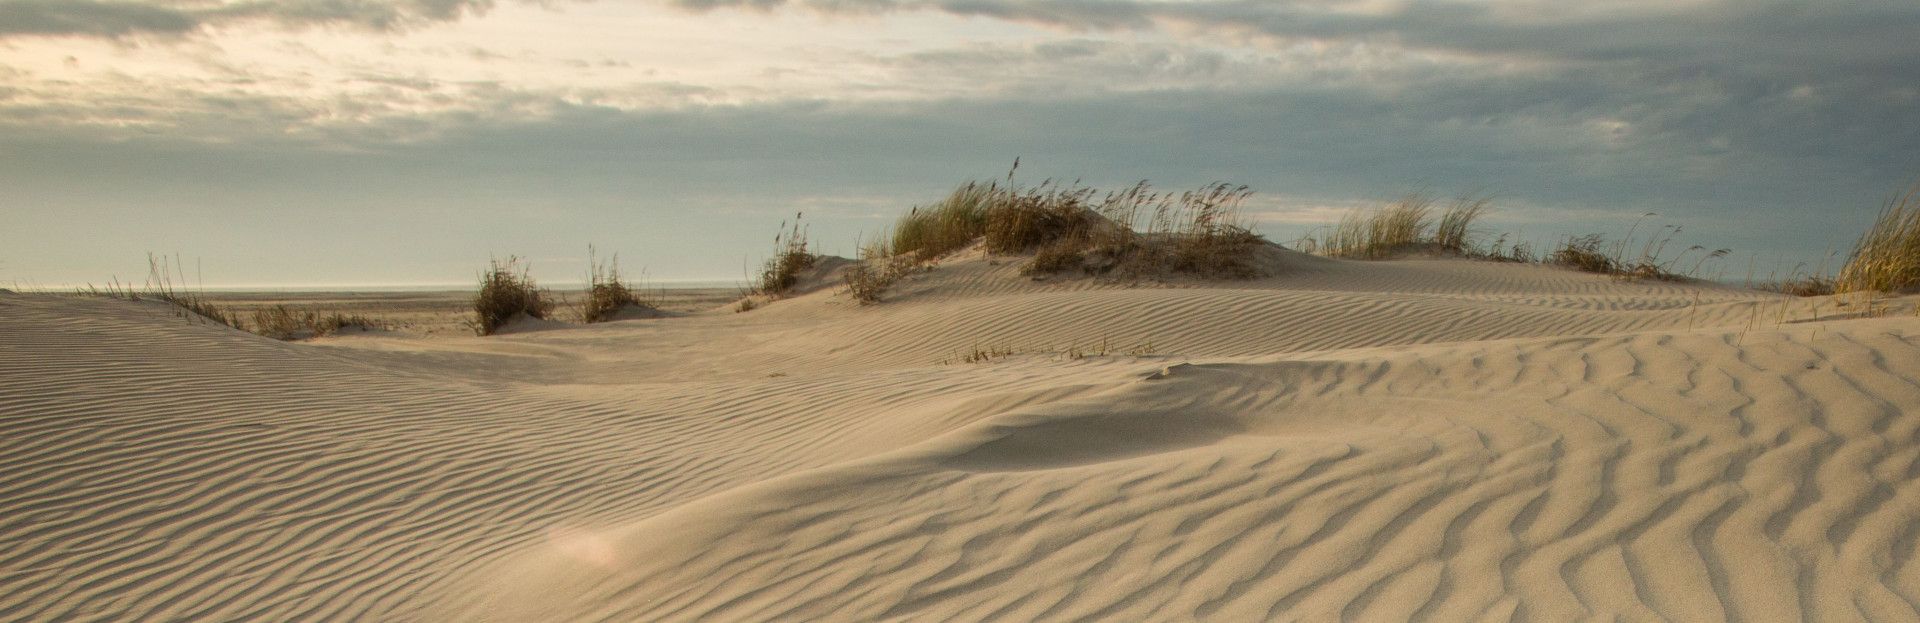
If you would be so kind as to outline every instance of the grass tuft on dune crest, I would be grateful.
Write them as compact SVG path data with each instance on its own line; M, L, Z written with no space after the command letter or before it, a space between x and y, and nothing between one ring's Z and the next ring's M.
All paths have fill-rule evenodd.
M243 323L237 315L212 303L201 293L185 289L182 284L186 282L183 263L176 257L171 260L166 256L148 253L149 275L144 285L137 289L130 283L122 283L115 279L103 289L89 285L78 293L86 295L103 296L135 301L149 298L172 304L178 307L182 316L218 323L232 328L245 330Z
M589 270L586 300L581 309L581 317L585 323L594 323L612 320L623 310L630 308L655 309L656 305L640 296L637 290L624 281L620 272L617 254L604 264L598 260L596 248L589 245Z
M752 293L775 298L791 289L798 283L801 273L814 267L820 258L810 251L807 230L802 224L802 213L797 213L790 226L784 221L774 239L775 254L764 262Z
M1356 209L1349 212L1335 225L1317 238L1309 237L1300 242L1303 251L1334 257L1353 259L1382 259L1406 252L1429 251L1504 259L1504 255L1498 252L1499 242L1488 250L1478 250L1474 247L1475 225L1490 209L1490 200L1482 197L1463 196L1447 206L1436 221L1433 217L1438 202L1428 194L1416 192L1385 205L1369 209Z
M344 329L355 328L365 330L380 329L382 324L364 316L344 314L336 312L323 315L311 310L297 311L284 304L255 310L252 314L253 323L252 332L263 336L288 341L333 335Z
M481 287L474 300L476 319L474 327L479 335L492 335L520 315L543 320L552 312L554 305L528 275L528 267L517 256L509 256L505 261L491 260L488 270L481 274Z
M1879 292L1906 292L1920 285L1920 184L1888 201L1874 222L1856 243L1852 252L1833 283L1833 290L1838 293L1874 291Z

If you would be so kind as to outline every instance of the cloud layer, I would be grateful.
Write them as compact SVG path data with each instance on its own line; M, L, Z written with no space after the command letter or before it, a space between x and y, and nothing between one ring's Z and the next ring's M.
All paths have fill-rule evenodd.
M383 31L482 14L492 5L491 0L244 0L239 2L204 3L72 0L0 0L0 36L75 36L115 38L141 34L162 35L187 35L205 27L252 21L266 22L285 27L343 25Z
M415 266L460 253L511 252L512 235L559 239L591 233L566 223L661 217L686 228L720 228L805 207L821 215L823 240L879 228L876 206L923 201L967 177L994 174L1016 155L1043 173L1121 184L1143 176L1177 186L1227 178L1265 191L1264 220L1285 236L1331 210L1418 189L1493 191L1510 207L1506 222L1527 227L1608 228L1608 216L1658 211L1711 244L1813 262L1826 246L1843 246L1885 197L1920 175L1920 6L1909 2L1411 2L1364 0L1096 2L1089 0L676 0L668 2L527 4L459 0L250 2L120 2L0 0L0 38L12 53L0 65L0 155L0 182L0 200L47 210L81 210L100 218L140 209L209 211L209 222L295 222L346 202L388 219L470 222ZM757 250L749 233L683 249L672 270L702 277ZM125 233L117 244L137 245L141 232L175 231L155 249L246 244L242 237L160 225ZM53 257L39 267L86 260L17 235L3 242ZM338 250L352 236L310 242ZM663 235L640 243L677 248ZM1841 224L1843 236L1809 234Z

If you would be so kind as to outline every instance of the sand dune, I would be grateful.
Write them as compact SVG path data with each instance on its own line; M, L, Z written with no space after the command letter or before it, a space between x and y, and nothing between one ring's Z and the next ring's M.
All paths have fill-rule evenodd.
M1908 307L1884 319L1847 319L1858 307L1708 285L1629 283L1549 268L1444 260L1357 263L1295 256L1284 275L1256 282L1139 284L1023 279L1009 261L959 260L901 284L886 305L861 307L827 289L742 314L710 313L481 338L363 336L292 345L182 319L160 304L42 295L0 296L0 620L380 620L385 621L982 620L1915 620L1920 612L1920 322ZM986 364L940 363L981 344L1019 352ZM1075 359L1047 352L1105 341L1111 354Z

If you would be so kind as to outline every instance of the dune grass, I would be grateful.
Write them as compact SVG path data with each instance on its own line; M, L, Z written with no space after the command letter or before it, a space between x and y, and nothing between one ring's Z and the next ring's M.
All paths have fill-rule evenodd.
M1157 354L1158 350L1151 339L1137 342L1123 349L1118 348L1107 337L1086 345L1074 341L1063 345L1042 345L1016 346L1008 340L995 344L982 344L977 342L966 351L960 351L935 362L940 365L971 364L991 363L1013 357L1042 357L1056 360L1075 361L1095 357L1106 357L1122 354L1129 357L1145 357Z
M597 259L597 250L589 245L589 272L586 299L581 308L581 319L587 323L603 322L615 319L620 312L629 308L656 309L657 305L641 296L638 290L623 280L618 264L617 254L604 264Z
M1094 189L1072 185L1057 185L1049 181L1030 189L1010 188L996 196L985 212L985 225L982 238L989 253L1017 254L1025 253L1061 240L1086 236L1095 225L1097 214L1092 211L1089 204Z
M1296 243L1303 252L1350 259L1382 259L1413 252L1439 253L1481 260L1557 265L1627 281L1646 280L1678 281L1696 278L1709 262L1726 256L1731 250L1690 246L1676 254L1669 254L1682 228L1669 224L1642 238L1638 235L1642 220L1654 214L1647 213L1629 227L1625 236L1611 242L1601 233L1565 237L1542 256L1527 242L1509 244L1505 233L1482 245L1476 224L1492 210L1488 198L1465 195L1440 208L1439 203L1424 193L1412 193L1384 206L1350 211L1335 225Z
M1799 297L1807 297L1824 296L1836 294L1838 290L1835 279L1814 275L1789 277L1783 280L1757 285L1757 289Z
M1730 248L1711 249L1698 245L1692 245L1671 256L1667 254L1677 236L1683 232L1682 227L1675 225L1662 226L1642 240L1635 237L1642 219L1655 214L1646 213L1629 227L1625 236L1609 244L1601 233L1566 237L1545 259L1546 263L1591 273L1604 274L1623 281L1655 280L1660 281L1686 281L1696 279L1709 262L1730 254ZM1636 242L1640 243L1637 253L1632 251Z
M1266 242L1239 218L1239 206L1252 192L1246 187L1217 182L1180 194L1156 192L1145 180L1122 190L1103 193L1078 183L1062 184L1050 180L1028 187L1013 182L1018 160L1004 182L965 182L933 205L917 207L900 217L879 241L861 248L861 262L844 273L847 294L862 304L877 303L898 279L955 251L979 243L988 254L1033 254L1019 272L1036 277L1075 272L1088 275L1119 274L1138 277L1177 273L1208 278L1245 278L1259 275L1252 252ZM777 267L770 261L755 292L765 292ZM802 233L797 228L788 233L789 242Z
M1023 274L1044 275L1076 271L1091 275L1117 274L1134 278L1176 273L1205 278L1251 278L1259 275L1252 261L1254 249L1265 242L1240 219L1239 206L1252 192L1246 187L1217 182L1177 194L1157 192L1144 180L1124 190L1107 193L1095 202L1091 191L1064 193L1079 220L1058 218L1053 221L1055 235L1037 249L1033 258L1022 269Z
M1546 262L1585 272L1611 275L1617 272L1617 263L1613 256L1602 250L1605 240L1601 234L1588 234L1580 236L1569 236L1555 250L1546 257Z
M505 260L490 260L489 268L480 275L481 286L473 301L476 318L473 326L479 335L491 335L519 316L541 319L547 318L554 308L545 291L538 288L528 273L528 266L517 257L510 256Z
M353 328L368 330L382 328L382 324L368 317L335 312L323 315L311 310L296 310L284 305L277 305L256 310L252 314L252 332L263 336L288 341L333 335L344 329Z
M944 199L930 206L913 208L893 225L889 246L894 253L911 253L918 262L930 261L970 245L986 232L988 207L1003 193L998 184L985 184L970 182L957 188Z
M148 253L149 273L146 282L139 288L115 279L102 288L89 285L78 292L86 295L110 297L136 301L148 298L169 303L179 308L182 317L213 322L237 329L246 330L243 321L236 315L209 301L203 293L186 289L183 262L176 256L170 260L167 256Z
M1428 251L1474 256L1506 256L1474 248L1475 225L1490 209L1490 200L1483 197L1462 196L1440 211L1438 221L1433 217L1439 202L1427 193L1410 193L1391 203L1369 209L1356 209L1347 213L1337 224L1317 237L1308 236L1298 245L1305 252L1350 259L1382 259L1409 252Z
M1864 292L1883 292L1896 293L1912 291L1920 284L1920 184L1887 202L1871 226L1861 235L1833 284L1835 293Z
M864 306L881 302L887 289L922 263L917 254L895 253L885 237L869 244L860 245L860 262L848 268L843 275L848 294L856 301Z
M803 213L797 213L790 225L783 221L779 233L774 237L775 253L764 262L752 293L775 298L793 288L797 284L801 274L817 264L819 257L810 251L806 229L802 222Z

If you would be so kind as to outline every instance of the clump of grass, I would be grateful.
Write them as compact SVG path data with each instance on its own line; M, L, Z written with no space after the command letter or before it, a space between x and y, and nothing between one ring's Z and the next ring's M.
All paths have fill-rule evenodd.
M1251 278L1259 275L1252 262L1253 252L1265 241L1238 219L1239 206L1252 193L1247 187L1218 182L1176 195L1155 192L1145 180L1124 190L1107 194L1097 203L1090 202L1091 192L1072 193L1075 212L1082 215L1084 222L1056 225L1058 234L1042 246L1021 272L1032 275L1051 274L1078 268L1089 274L1121 273L1135 277L1172 272L1208 278Z
M253 332L263 336L288 341L333 335L346 328L356 328L367 330L381 328L381 324L367 317L334 312L323 316L312 310L298 311L283 305L276 305L272 307L259 309L253 312Z
M775 254L766 260L754 288L755 293L767 296L778 296L793 288L797 283L801 273L814 267L819 257L810 252L806 229L801 222L802 214L797 212L790 229L787 222L782 223L780 231L774 238Z
M970 182L957 188L943 200L927 207L916 207L896 222L892 231L890 246L894 253L911 254L918 261L930 261L965 247L986 233L988 207L1003 193L998 184L984 184Z
M1836 281L1830 278L1826 278L1816 275L1810 275L1803 277L1791 277L1781 281L1759 285L1759 289L1799 297L1810 297L1831 295L1837 293Z
M589 278L586 299L581 311L584 322L594 323L612 320L623 310L630 308L655 309L656 305L642 298L636 289L628 285L622 278L618 265L617 254L605 264L598 261L596 250L589 246Z
M1437 223L1431 237L1431 244L1444 251L1455 253L1467 253L1472 246L1473 226L1490 208L1490 199L1484 198L1462 197L1449 206Z
M920 262L914 254L895 253L883 239L869 245L860 246L860 263L848 268L843 275L849 295L862 305L881 303L884 292L900 279L912 271Z
M1215 182L1198 190L1184 193L1180 201L1181 227L1166 241L1171 257L1170 266L1174 271L1198 276L1246 278L1257 276L1257 271L1251 262L1252 250L1265 241L1238 219L1239 205L1252 194L1248 187Z
M259 335L284 340L291 340L313 336L309 329L318 323L318 317L316 313L309 311L303 313L296 312L284 305L277 305L272 307L259 309L253 312L253 331Z
M1549 263L1569 267L1579 271L1611 275L1617 273L1617 264L1613 257L1601 250L1605 238L1598 234L1589 234L1581 236L1567 237L1560 246L1545 259Z
M1424 250L1476 257L1488 257L1493 253L1473 248L1474 226L1490 209L1490 200L1482 197L1463 196L1447 206L1436 221L1433 216L1438 202L1428 194L1415 192L1383 206L1350 211L1334 226L1320 237L1303 239L1300 245L1303 251L1350 259L1382 259L1401 253Z
M1259 274L1252 262L1253 250L1265 241L1237 218L1238 206L1252 193L1246 187L1217 182L1179 195L1157 193L1144 181L1120 191L1104 193L1077 183L1059 184L1049 180L1028 188L1013 182L1019 163L1017 159L1004 182L973 182L963 184L938 203L914 209L894 224L890 238L892 254L910 256L915 264L928 262L979 241L988 253L1013 254L1034 253L1034 258L1022 266L1021 273L1036 276L1079 270L1095 275L1118 271L1135 277L1172 272L1207 277L1251 277ZM897 267L871 266L849 272L849 286L858 300L869 301L890 282L888 275L904 272Z
M1027 275L1041 275L1058 273L1074 269L1086 269L1087 263L1086 242L1078 240L1066 239L1040 248L1028 262L1022 266L1021 273Z
M1539 260L1535 253L1533 244L1529 242L1515 242L1510 247L1507 243L1508 234L1502 233L1484 248L1470 248L1467 255L1472 258L1500 262L1523 263L1537 263Z
M1070 361L1077 361L1092 357L1107 357L1119 352L1131 357L1143 357L1155 355L1158 351L1150 339L1133 345L1122 351L1117 351L1107 338L1103 338L1096 343L1084 346L1077 342L1061 346L1051 346L1017 347L1010 343L1004 342L997 345L983 345L977 342L969 349L938 360L939 365L950 365L964 363L988 363L1017 356L1041 356Z
M1920 184L1887 202L1874 222L1857 242L1835 281L1834 288L1837 293L1860 292L1907 292L1920 285Z
M1623 238L1611 245L1606 245L1604 236L1596 234L1568 237L1546 259L1547 263L1559 265L1586 272L1605 274L1622 281L1652 280L1665 281L1686 281L1696 278L1707 262L1727 256L1731 250L1725 248L1710 250L1694 244L1671 258L1665 258L1673 240L1683 229L1678 226L1663 226L1643 242L1637 255L1630 258L1626 255L1634 242L1640 220L1636 220ZM1689 266L1684 263L1691 255L1695 261ZM1641 218L1654 215L1650 212Z
M1095 190L1075 185L1059 186L1044 181L1040 186L1030 189L1009 188L997 194L986 210L983 237L987 251L994 253L1024 253L1063 239L1085 236L1094 225L1096 214L1090 209L1089 199Z
M506 261L491 260L488 270L480 275L481 287L474 300L477 321L474 326L478 335L492 335L512 320L522 315L538 319L547 318L554 306L543 290L539 289L529 275L527 266L517 257L509 256Z

